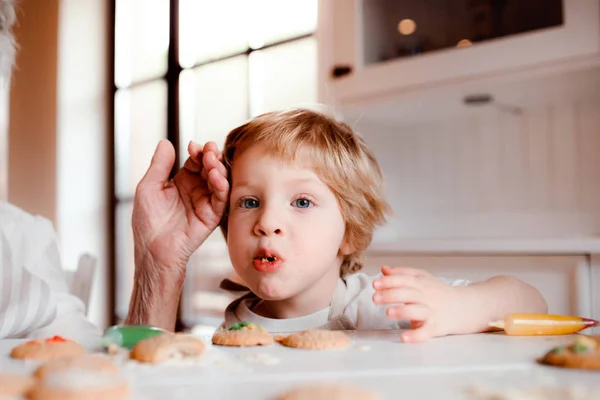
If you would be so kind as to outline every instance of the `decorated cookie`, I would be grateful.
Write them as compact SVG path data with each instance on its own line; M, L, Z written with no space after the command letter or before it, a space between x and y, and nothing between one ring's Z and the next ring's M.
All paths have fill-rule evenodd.
M563 384L559 386L555 384L549 385L540 385L534 383L525 387L519 387L508 384L501 387L487 387L479 385L475 385L468 387L465 394L467 395L466 399L471 400L585 400L600 399L600 390L592 387L587 387L580 385L576 385Z
M190 335L184 334L178 334L164 333L164 334L145 339L137 343L130 352L130 358L144 363L160 363L169 359L178 358L195 357L201 355L205 349L205 345L200 339Z
M329 400L333 399L338 400L377 400L381 398L373 393L361 388L350 385L334 384L327 384L323 383L304 387L295 388L278 397L277 400Z
M600 336L587 336L581 335L576 338L574 342L569 345L556 347L551 350L539 361L544 364L555 366L570 368L591 369L600 370Z
M38 382L31 391L28 397L31 400L101 400L105 399L118 400L128 399L130 395L130 391L128 383L123 377L113 374L85 371L71 371L52 372L45 376L44 380Z
M267 330L256 324L244 321L232 325L229 329L216 331L212 338L212 343L216 345L231 346L248 346L269 345L273 343L273 339Z
M7 398L23 396L27 395L27 394L33 386L34 382L34 379L26 375L9 373L0 373L0 399Z
M276 336L274 340L285 346L302 349L316 349L320 350L331 349L339 349L348 347L350 343L350 338L340 331L330 331L324 330L311 329L295 333L288 336Z
M50 374L69 371L85 371L117 375L118 369L112 359L102 354L84 354L73 357L65 357L49 361L36 369L34 373L35 378L43 380Z
M13 348L10 354L10 358L32 360L45 362L51 360L63 357L77 356L85 352L84 348L76 342L55 335L54 337L45 339L32 340Z

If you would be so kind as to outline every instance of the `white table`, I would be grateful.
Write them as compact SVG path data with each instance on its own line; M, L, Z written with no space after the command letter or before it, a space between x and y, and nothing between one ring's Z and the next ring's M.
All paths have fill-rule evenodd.
M400 342L398 332L388 331L349 332L353 342L347 350L315 351L289 349L279 345L241 349L209 346L203 361L196 364L151 366L129 363L122 365L123 373L129 377L134 391L134 399L233 399L237 400L270 399L288 388L312 382L346 382L374 390L386 399L467 399L466 389L472 385L500 388L509 386L518 387L549 385L580 385L600 391L600 372L567 370L536 365L534 360L556 345L569 342L574 338L569 336L545 337L508 337L501 334L486 334L455 336L435 339L423 344L404 344ZM14 346L21 342L16 340L0 340L0 371L29 372L35 365L9 359L7 355ZM208 336L204 341L210 343Z

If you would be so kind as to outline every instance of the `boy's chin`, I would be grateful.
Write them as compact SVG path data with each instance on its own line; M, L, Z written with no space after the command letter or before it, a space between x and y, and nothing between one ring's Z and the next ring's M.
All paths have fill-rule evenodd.
M253 292L259 297L264 300L269 301L279 301L287 299L293 296L295 294L287 288L281 287L284 285L267 284L261 281L257 286Z

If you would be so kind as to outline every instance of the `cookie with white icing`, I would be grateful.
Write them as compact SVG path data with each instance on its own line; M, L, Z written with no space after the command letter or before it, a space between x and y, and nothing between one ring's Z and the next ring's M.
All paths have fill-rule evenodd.
M327 383L320 383L302 387L294 388L278 397L277 400L329 400L333 399L338 400L378 400L381 398L374 393L352 385Z
M205 350L205 345L200 339L191 335L178 333L174 334L169 333L165 333L160 335L145 339L137 343L130 352L130 359L145 363L160 363L175 358L180 358L199 357Z
M130 389L127 380L121 376L113 374L84 371L78 371L70 370L59 372L51 373L47 375L35 385L28 396L29 400L101 400L105 399L118 400L124 400L130 398Z
M26 396L35 383L35 380L29 376L21 374L11 373L0 373L0 399L16 397L22 396Z
M48 376L55 373L60 373L70 371L84 371L114 375L118 374L118 368L111 358L102 354L83 354L83 355L72 357L65 357L50 361L38 367L34 373L34 377L43 381Z

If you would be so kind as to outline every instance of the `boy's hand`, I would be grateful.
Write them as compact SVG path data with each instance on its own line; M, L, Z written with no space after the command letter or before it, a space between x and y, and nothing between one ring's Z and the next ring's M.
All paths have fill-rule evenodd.
M413 329L402 333L400 338L405 342L421 342L433 337L456 333L461 333L461 317L465 311L459 287L453 287L422 270L402 267L382 267L383 276L373 282L374 291L373 302L378 305L395 304L387 308L387 316L393 319L402 320L409 320Z

